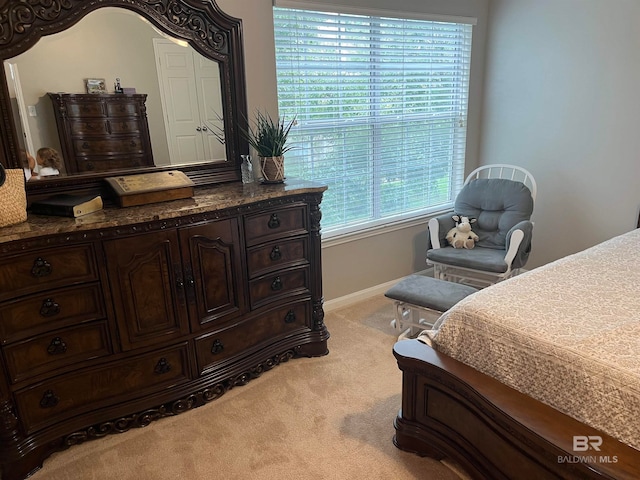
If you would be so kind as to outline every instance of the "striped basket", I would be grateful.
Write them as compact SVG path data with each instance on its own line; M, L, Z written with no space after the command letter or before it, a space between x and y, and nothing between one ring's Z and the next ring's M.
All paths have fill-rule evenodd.
M23 169L5 169L0 163L0 227L8 226L26 221L27 217L27 204L25 188L25 177Z
M278 157L259 157L261 172L263 178L263 182L268 183L280 183L284 181L284 156L280 156Z

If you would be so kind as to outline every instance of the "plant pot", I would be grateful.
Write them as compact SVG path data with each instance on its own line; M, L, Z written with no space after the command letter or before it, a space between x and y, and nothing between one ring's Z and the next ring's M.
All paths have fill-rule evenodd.
M281 183L285 180L284 171L284 156L277 157L259 157L260 167L264 183Z

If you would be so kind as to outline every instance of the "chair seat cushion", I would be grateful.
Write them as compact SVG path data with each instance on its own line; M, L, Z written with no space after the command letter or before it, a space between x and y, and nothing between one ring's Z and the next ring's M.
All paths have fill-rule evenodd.
M478 290L469 286L437 279L430 277L419 275L410 275L399 282L387 291L384 295L389 298L417 306L423 307L442 312L447 310L464 298Z
M507 271L507 265L504 260L506 253L504 249L498 249L477 247L471 250L463 249L455 249L452 247L448 246L443 248L427 250L427 259L434 262L454 266L492 272L499 273L503 273Z

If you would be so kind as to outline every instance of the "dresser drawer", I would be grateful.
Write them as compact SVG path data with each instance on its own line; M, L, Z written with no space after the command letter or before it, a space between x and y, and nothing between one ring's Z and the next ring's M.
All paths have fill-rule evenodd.
M94 284L54 290L36 294L13 301L0 304L0 338L3 344L66 326L83 322L100 319L106 316L100 284Z
M112 119L108 120L98 119L86 121L80 120L70 121L69 126L73 137L99 135L124 134L138 134L141 130L140 122L135 119L128 119Z
M104 135L109 133L108 128L107 121L100 119L96 119L92 121L88 121L78 120L69 122L69 126L72 135L76 136L85 135Z
M292 206L270 211L255 215L249 215L245 217L245 230L246 242L248 246L252 246L264 242L286 237L308 233L307 218L307 205L294 205Z
M97 280L98 276L93 245L87 244L68 247L64 246L6 257L0 260L0 301L41 290L79 283L89 282Z
M308 236L291 239L271 242L249 249L247 253L249 277L254 278L274 270L294 265L308 262Z
M115 134L135 134L140 133L142 129L140 122L134 119L110 119L109 122L110 129L110 133Z
M140 154L144 153L144 148L141 140L138 136L123 138L114 138L92 139L88 138L82 139L77 139L73 141L74 149L75 153L79 156L94 155L124 154L133 154L137 153Z
M100 158L92 157L85 158L81 157L76 158L77 163L76 168L78 172L102 172L109 171L132 168L143 166L153 166L153 163L150 157L142 155L135 155L126 155Z
M121 103L117 102L113 102L107 103L106 108L108 116L114 117L118 117L139 116L139 107L138 105L127 100L126 102Z
M241 323L232 327L196 339L196 352L199 370L202 375L212 369L219 363L238 355L247 355L269 343L300 330L309 329L310 319L310 302L307 300L282 306L256 318Z
M101 102L95 101L89 102L80 102L74 103L66 102L65 106L66 108L66 112L68 117L101 117L105 115L105 110L104 106Z
M146 396L152 392L171 387L187 382L190 378L187 343L125 360L104 365L99 368L86 369L38 384L20 391L15 394L17 408L27 433L71 417L113 404Z
M16 382L87 360L112 354L111 344L106 321L101 321L59 330L44 334L4 347L4 358L12 382Z
M250 281L250 294L251 308L254 309L266 304L290 295L307 293L309 290L309 266L305 266L279 271L254 279Z

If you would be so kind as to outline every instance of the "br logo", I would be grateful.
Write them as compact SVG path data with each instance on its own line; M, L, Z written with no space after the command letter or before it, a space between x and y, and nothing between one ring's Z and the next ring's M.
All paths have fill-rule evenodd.
M577 436L573 436L573 452L582 452L587 451L591 449L596 451L600 451L600 447L603 442L602 438L599 436L583 436L579 435Z

